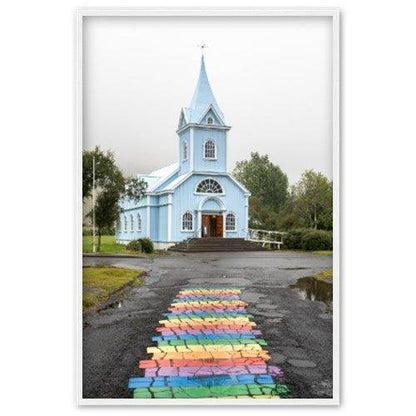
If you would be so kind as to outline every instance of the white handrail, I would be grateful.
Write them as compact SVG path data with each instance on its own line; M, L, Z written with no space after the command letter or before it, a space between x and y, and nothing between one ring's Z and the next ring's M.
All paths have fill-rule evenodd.
M276 244L279 250L281 245L283 244L283 235L287 234L286 232L276 231L257 229L250 229L250 227L247 231L249 241L258 242L263 244L263 246L266 244Z

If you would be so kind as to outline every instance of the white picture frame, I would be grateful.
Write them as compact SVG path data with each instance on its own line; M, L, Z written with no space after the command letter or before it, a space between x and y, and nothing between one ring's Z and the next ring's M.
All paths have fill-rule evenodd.
M253 406L272 405L279 406L308 405L339 405L340 401L340 214L339 210L340 204L340 84L340 10L336 8L256 8L92 8L83 8L76 11L75 81L76 99L75 124L76 196L75 205L76 225L75 259L76 269L75 283L76 359L76 400L79 405L131 405L135 406L154 405L159 406L186 405L233 406L248 405ZM83 113L83 23L85 18L94 16L143 17L182 16L194 17L226 16L231 18L245 16L254 18L258 16L283 17L332 17L332 72L333 156L333 214L333 272L334 276L333 285L333 397L329 399L292 399L271 401L267 400L256 400L174 399L92 399L82 398L82 173Z

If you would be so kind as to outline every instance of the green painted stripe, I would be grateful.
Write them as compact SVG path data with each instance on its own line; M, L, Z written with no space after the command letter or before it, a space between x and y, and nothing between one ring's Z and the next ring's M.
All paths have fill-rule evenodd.
M160 387L138 388L134 390L134 398L202 398L217 397L240 396L244 396L248 395L253 396L271 395L276 396L283 397L288 394L289 390L286 385L280 384L242 384L240 385L223 385L196 387L175 387L171 388L165 387Z
M229 339L223 338L225 339L204 339L196 340L198 339L192 340L194 339L186 340L180 340L158 341L157 344L159 346L176 346L197 345L225 345L229 344L229 345L252 344L267 345L267 342L263 339L242 338L238 339Z

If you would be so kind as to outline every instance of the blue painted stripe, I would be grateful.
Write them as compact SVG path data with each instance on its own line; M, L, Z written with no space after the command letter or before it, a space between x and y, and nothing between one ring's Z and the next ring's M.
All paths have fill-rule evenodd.
M226 385L249 384L262 384L260 385L274 384L272 376L265 374L258 375L246 374L233 376L229 375L199 376L193 377L183 377L179 376L163 377L140 377L130 378L128 385L128 389L155 387L194 387L209 386Z
M229 339L235 339L248 338L252 339L256 338L256 335L249 333L243 333L239 334L212 334L202 335L176 335L156 336L152 337L152 340L157 342L160 341L184 340L199 340L210 339L215 340L224 339L228 340Z

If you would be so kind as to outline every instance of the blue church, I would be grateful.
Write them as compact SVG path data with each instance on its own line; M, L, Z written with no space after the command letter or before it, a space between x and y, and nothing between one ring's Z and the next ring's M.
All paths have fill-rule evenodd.
M204 59L202 54L199 77L195 91L189 107L181 108L177 132L178 140L178 161L168 166L145 175L138 175L148 184L145 196L138 202L126 200L121 204L121 216L117 224L116 239L118 243L125 244L132 240L147 237L152 239L156 249L166 249L175 244L189 238L202 238L209 237L246 238L248 226L248 203L250 194L248 190L227 172L227 134L231 127L226 122L223 114L214 96L207 76Z

